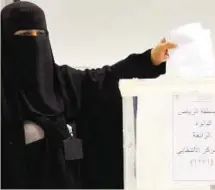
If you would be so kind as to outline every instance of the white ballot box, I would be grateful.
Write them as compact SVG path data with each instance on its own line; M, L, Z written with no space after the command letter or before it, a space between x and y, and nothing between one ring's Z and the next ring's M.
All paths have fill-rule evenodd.
M121 80L119 85L123 100L123 112L124 156L124 185L125 189L134 190L134 189L143 190L215 190L215 176L215 78L207 78L209 79L188 80L176 79L172 80L164 79L138 80Z

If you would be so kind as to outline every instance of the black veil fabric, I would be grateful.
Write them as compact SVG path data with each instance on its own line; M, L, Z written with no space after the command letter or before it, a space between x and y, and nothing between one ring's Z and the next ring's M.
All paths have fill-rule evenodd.
M1 21L2 25L1 29L2 49L2 80L4 84L6 98L9 98L18 92L19 95L30 111L41 115L54 116L63 112L63 104L60 97L60 92L56 70L56 65L55 65L51 47L47 29L45 17L43 10L33 3L23 2L17 2L9 5L4 8L1 13ZM45 35L33 37L29 36L18 36L13 34L20 30L27 30L29 29L45 30L46 34Z

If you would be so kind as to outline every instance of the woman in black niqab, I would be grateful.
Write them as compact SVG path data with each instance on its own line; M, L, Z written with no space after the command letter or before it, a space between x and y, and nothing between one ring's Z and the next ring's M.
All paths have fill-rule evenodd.
M50 44L48 34L44 12L37 6L31 3L25 2L20 3L18 2L5 7L2 11L2 44L3 54L2 61L4 81L8 83L9 88L16 88L19 92L30 110L39 114L52 115L60 114L63 110L62 103L59 98L56 75L55 74L55 67ZM36 36L31 35L31 30L36 30ZM19 34L19 31L25 31L28 35ZM10 80L12 76L14 80Z
M140 54L133 54L113 65L97 69L80 71L67 66L57 66L54 62L45 19L44 12L35 4L23 1L19 1L6 6L1 13L2 66L2 174L2 188L17 189L21 188L40 189L71 188L101 189L123 189L123 172L122 103L120 92L118 86L119 79L126 78L155 78L165 73L165 64L161 64L166 58L167 49L175 47L175 45L167 42L161 42L152 50L150 49ZM37 139L32 138L29 126L39 135ZM72 137L67 127L68 123L72 129Z
M2 151L3 155L2 164L2 188L70 188L75 187L72 178L65 181L64 177L69 178L67 173L60 168L58 171L59 164L63 161L58 158L54 158L61 155L56 148L62 145L59 141L69 137L69 133L64 122L57 119L62 116L64 109L60 88L58 76L54 62L48 34L44 12L39 7L32 3L26 2L16 2L5 7L1 13L1 21L2 25L1 29L2 49ZM36 134L40 136L38 141L25 145L28 134L34 133L35 130L39 130ZM34 127L31 132L23 127L26 121L35 122L32 124L37 124L39 129Z

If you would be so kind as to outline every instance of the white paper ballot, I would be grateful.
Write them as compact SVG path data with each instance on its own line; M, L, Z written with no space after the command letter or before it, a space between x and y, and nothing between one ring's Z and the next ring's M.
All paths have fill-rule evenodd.
M204 30L200 23L190 23L192 24L188 24L181 26L175 30L172 31L174 32L178 32L179 34L183 34L183 35L191 37L193 39L197 39L195 38L199 36L199 32L201 34L203 31Z
M194 23L192 24L188 24L170 32L171 33L167 36L167 40L171 41L179 45L175 50L170 51L170 57L167 63L167 76L173 76L185 78L206 77L210 77L215 76L215 63L214 59L212 42L211 38L211 34L209 29L203 29L199 23Z

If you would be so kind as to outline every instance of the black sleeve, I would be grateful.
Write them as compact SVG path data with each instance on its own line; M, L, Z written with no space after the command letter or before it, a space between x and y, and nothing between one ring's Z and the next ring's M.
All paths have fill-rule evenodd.
M154 66L151 59L151 49L150 49L145 52L141 54L132 54L126 58L111 66L105 66L101 68L97 69L87 69L84 71L76 70L71 68L67 66L61 66L61 70L65 73L65 72L69 75L74 75L79 78L82 82L82 84L87 84L94 83L92 84L98 83L101 87L103 82L106 82L106 80L110 80L116 82L120 79L143 78L154 78L158 77L162 74L165 74L166 70L166 63L162 63L162 64L158 66Z
M72 106L73 112L78 112L78 110L82 108L83 104L90 109L89 102L99 103L99 97L102 97L102 101L115 96L116 91L118 91L118 83L119 79L127 78L155 78L165 73L166 69L166 63L162 63L162 64L158 66L154 66L151 59L151 48L145 52L141 54L133 54L115 64L111 66L104 66L103 68L95 69L87 69L83 71L74 69L70 67L65 65L59 67L62 84L62 86L64 93L64 97L67 97L68 107ZM71 101L73 105L69 105Z
M115 75L116 75L118 79L127 78L155 78L161 75L161 74L165 74L166 70L166 63L164 63L158 66L154 66L151 59L151 49L141 54L133 54L128 57L125 59L112 66L111 68L114 74Z

